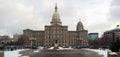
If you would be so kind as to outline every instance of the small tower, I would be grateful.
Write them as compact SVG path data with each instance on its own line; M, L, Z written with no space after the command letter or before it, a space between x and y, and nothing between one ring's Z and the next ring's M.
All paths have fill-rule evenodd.
M77 25L76 31L80 31L84 30L84 27L81 21L79 21Z
M57 13L58 8L56 3L55 7L55 11L52 17L51 25L61 25L62 23L60 19L60 16L58 12Z
M87 40L88 35L88 31L84 29L84 27L81 21L80 20L77 24L77 28L76 29L78 36L77 41L79 42L76 44L84 46L88 46L88 38Z

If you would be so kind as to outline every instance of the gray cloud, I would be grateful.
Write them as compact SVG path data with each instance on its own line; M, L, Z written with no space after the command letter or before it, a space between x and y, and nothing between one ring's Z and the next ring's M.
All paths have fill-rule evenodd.
M0 34L4 34L2 35L6 34L9 35L17 33L22 33L22 30L28 28L32 29L36 27L36 29L40 28L41 27L37 27L41 24L39 22L43 23L41 22L43 21L39 19L41 19L40 16L38 17L33 14L34 11L33 6L27 6L21 3L16 0L17 1L10 1L4 2L6 1L0 1L3 3L0 3Z
M120 22L120 0L113 0L111 4L111 6L109 15L109 19L107 20L114 22L112 21L116 22Z

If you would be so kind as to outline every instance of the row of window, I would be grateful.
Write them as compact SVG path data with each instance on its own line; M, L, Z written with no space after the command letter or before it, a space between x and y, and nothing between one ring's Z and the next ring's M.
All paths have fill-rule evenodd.
M64 30L68 29L65 27L47 27L44 29L48 30L59 29Z
M45 33L50 34L56 34L57 33L61 34L68 33L66 31L62 30L54 31L56 30L53 30L49 31L45 31Z

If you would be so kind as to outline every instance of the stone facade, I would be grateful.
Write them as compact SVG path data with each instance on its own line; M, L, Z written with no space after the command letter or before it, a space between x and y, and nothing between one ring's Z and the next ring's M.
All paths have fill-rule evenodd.
M30 38L36 38L36 41L33 41L33 45L42 46L44 46L45 37L44 39L45 35L44 31L35 31L28 29L27 29L23 31L25 36L28 36L26 37L30 40L28 41L26 41L28 45L32 45L31 44Z
M88 31L84 29L82 22L79 21L76 28L76 31L68 31L68 26L66 26L62 25L62 22L60 20L60 16L58 12L57 11L58 7L57 9L57 4L55 7L55 11L52 17L51 25L47 25L45 26L45 30L43 31L36 31L28 29L25 29L23 32L23 34L27 36L29 38L36 38L36 41L32 44L39 46L54 46L54 44L58 44L60 46L80 46L80 45L84 46L88 46L88 38L87 40L88 35ZM30 44L31 40L30 42L29 40L29 46Z

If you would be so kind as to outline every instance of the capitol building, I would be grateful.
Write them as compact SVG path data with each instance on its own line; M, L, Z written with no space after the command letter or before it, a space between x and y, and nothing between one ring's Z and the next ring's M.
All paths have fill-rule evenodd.
M53 45L58 44L60 46L88 46L88 41L87 36L88 38L88 31L84 29L84 27L81 21L78 22L76 26L76 30L74 31L68 31L68 26L64 26L62 23L61 18L60 20L60 16L58 12L58 8L56 4L55 9L55 11L52 16L52 21L51 19L50 25L45 25L44 27L46 28L43 30L36 30L38 31L34 30L28 29L23 30L23 35L27 36L28 39L35 38L35 41L32 42L34 45L39 46L55 46ZM25 42L29 43L26 45L31 45L31 42L30 40Z

